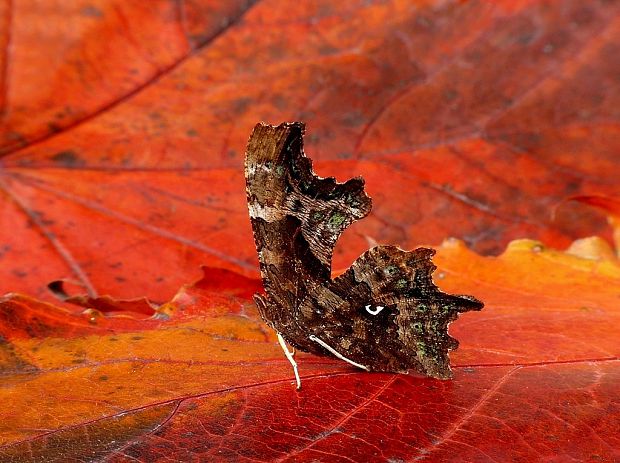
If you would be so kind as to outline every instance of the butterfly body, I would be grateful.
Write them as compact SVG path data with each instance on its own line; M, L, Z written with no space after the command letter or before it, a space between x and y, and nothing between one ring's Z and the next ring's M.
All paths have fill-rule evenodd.
M438 378L450 378L448 352L459 344L447 334L447 326L460 312L482 309L482 303L470 296L454 296L443 293L432 282L432 273L435 267L431 260L434 250L426 248L405 251L393 246L376 246L360 256L347 271L332 280L331 263L333 249L339 236L351 224L369 214L372 200L364 193L364 180L358 177L339 184L334 178L319 178L312 170L312 163L303 152L303 123L287 123L276 127L262 124L256 126L248 144L245 169L249 210L266 294L254 297L264 321L295 348L319 355L334 355L369 371L420 372Z

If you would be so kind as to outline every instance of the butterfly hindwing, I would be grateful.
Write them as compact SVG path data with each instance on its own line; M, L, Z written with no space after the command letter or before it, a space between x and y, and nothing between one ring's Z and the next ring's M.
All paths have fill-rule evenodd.
M342 313L345 319L354 321L354 330L348 338L347 358L367 366L369 370L403 372L414 370L434 377L445 378L450 376L448 352L458 346L458 342L447 334L447 325L456 318L459 312L479 308L479 301L465 296L454 296L443 293L434 285L431 275L435 267L431 260L434 250L426 248L419 248L413 251L404 251L393 246L377 246L366 252L355 261L349 270L335 279L333 283L339 293L348 294L348 313ZM337 342L338 336L326 342Z

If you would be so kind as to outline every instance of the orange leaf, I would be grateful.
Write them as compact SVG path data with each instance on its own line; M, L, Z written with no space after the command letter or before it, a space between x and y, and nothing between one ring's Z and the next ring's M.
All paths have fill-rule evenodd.
M373 216L351 228L335 251L334 268L346 268L373 241L411 248L423 242L436 244L449 235L464 239L475 251L500 252L510 240L527 236L560 248L589 233L607 234L603 219L576 203L568 204L552 221L548 210L563 198L581 194L617 193L618 107L619 6L612 2L553 1L489 2L320 2L172 1L127 2L112 0L62 2L46 9L32 0L22 0L0 7L0 65L2 227L0 231L1 292L20 291L47 299L47 282L65 278L82 281L92 296L111 293L123 299L147 296L160 303L170 298L180 285L197 277L199 264L230 269L255 278L257 267L243 191L243 154L248 135L257 121L304 120L308 127L307 151L321 175L337 172L340 179L363 174L374 203Z
M576 243L564 254L530 241L513 242L500 257L482 257L474 252L499 253L511 240L528 236L557 248L594 233L610 238L602 217L577 202L566 203L553 220L549 210L567 197L617 197L620 7L617 3L568 0L501 2L458 1L304 2L77 0L52 4L24 0L0 2L0 293L16 291L33 296L7 295L0 304L0 461L100 460L313 461L504 461L614 461L620 459L618 336L618 258L604 240L594 238ZM351 228L335 251L334 268L344 268L371 243L391 243L407 248L457 235L471 248L451 240L439 249L436 280L446 291L476 294L487 303L483 313L464 317L450 328L462 345L453 355L455 381L443 382L426 378L361 373L331 360L299 355L305 389L296 394L289 366L247 299L259 285L243 186L243 152L250 129L259 121L304 120L308 125L307 149L320 175L364 176L374 203L373 216ZM82 304L117 311L113 317L92 308L83 313L52 300L46 284L58 279L75 281L89 291ZM198 277L200 264L207 264L206 278L173 294L181 285ZM120 304L119 300L146 297L152 302ZM152 305L157 307L156 318L145 319Z
M330 461L447 460L458 454L463 461L520 459L531 461L549 458L612 461L620 449L617 429L620 413L615 405L618 397L620 316L617 287L620 283L620 267L616 261L586 259L547 249L535 241L514 241L500 257L481 257L452 239L438 248L436 280L445 290L475 292L487 303L484 312L464 315L450 328L462 345L452 356L456 379L447 381L404 375L363 373L341 362L300 354L299 359L304 388L298 393L292 382L292 372L273 336L257 318L254 305L242 298L208 291L208 280L184 287L165 308L170 320L146 320L101 316L94 321L24 297L9 296L0 304L2 403L11 404L0 411L0 459L8 462L26 455L39 460L93 459L154 461L163 457L177 461L201 458L210 461L326 460Z
M613 234L613 238L617 253L620 253L620 200L615 198L597 195L591 195L589 196L577 196L570 199L595 207L605 212L608 216L608 220L614 231Z

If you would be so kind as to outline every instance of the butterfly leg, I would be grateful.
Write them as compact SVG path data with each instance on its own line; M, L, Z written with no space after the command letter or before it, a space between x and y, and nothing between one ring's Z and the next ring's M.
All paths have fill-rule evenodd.
M330 352L335 356L340 359L356 367L369 371L369 368L361 364L357 363L342 355L338 352L332 347L314 335L309 335L309 339L317 343Z
M296 379L297 389L298 391L301 387L301 382L296 361L294 359L295 351L289 351L284 339L278 331L277 334L278 342L283 350L286 357L292 365Z

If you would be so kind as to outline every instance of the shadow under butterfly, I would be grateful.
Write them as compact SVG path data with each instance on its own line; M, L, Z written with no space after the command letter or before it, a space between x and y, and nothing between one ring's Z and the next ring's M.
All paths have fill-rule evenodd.
M368 215L371 209L371 199L364 191L364 181L360 176L339 184L333 177L321 178L312 171L312 162L303 152L304 123L294 122L275 126L259 123L254 129L247 146L245 169L248 206L266 295L256 294L254 298L262 318L274 330L287 357L293 366L298 389L301 385L296 363L285 342L297 349L319 355L334 356L364 370L405 373L415 371L435 378L446 379L451 377L448 352L458 347L458 341L447 334L448 324L463 312L482 309L484 303L471 296L445 294L432 282L432 273L436 268L431 259L435 251L426 247L407 252L394 246L376 246L363 253L344 273L332 279L331 266L333 249L340 235L350 224Z

